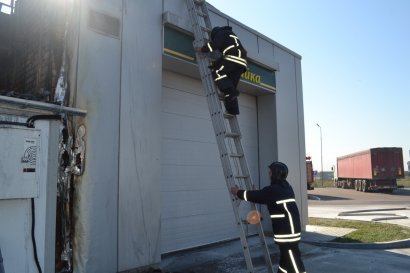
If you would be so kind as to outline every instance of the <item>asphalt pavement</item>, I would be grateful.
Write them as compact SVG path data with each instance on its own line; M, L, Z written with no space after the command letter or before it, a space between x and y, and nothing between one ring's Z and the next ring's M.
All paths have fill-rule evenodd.
M346 244L329 242L353 230L312 226L307 226L307 230L303 232L300 247L306 271L310 273L344 273L348 272L357 273L408 273L410 266L410 239L405 241L370 244ZM246 273L246 267L239 239L227 242L221 243L200 248L164 255L159 266L163 272L194 273ZM375 209L392 209L394 210L375 210L374 206L367 205L350 207L337 205L321 206L309 205L309 216L317 217L338 218L371 221L376 217L383 217L392 218L398 215L403 217L403 219L378 220L378 221L410 226L410 220L404 217L410 217L410 207L404 202L402 206L384 207ZM255 273L267 272L262 252L257 246L258 236L250 238L249 243L255 267ZM267 238L268 244L272 259L273 267L277 270L279 254L278 248L271 238ZM310 200L321 201L311 196ZM342 214L349 211L347 215Z
M301 242L300 247L303 261L307 272L324 273L344 273L348 272L357 273L407 273L410 266L410 248L389 250L379 249L347 249L313 245L309 243ZM165 272L194 273L247 273L240 242L236 240L220 244L193 250L176 253L164 256L159 267ZM261 251L255 247L251 247L251 252L254 256L255 273L267 272L264 262L263 256ZM279 251L276 245L272 241L269 245L273 266L277 270L279 258ZM250 239L250 245L256 245L258 238L255 237ZM329 239L334 236L324 235Z

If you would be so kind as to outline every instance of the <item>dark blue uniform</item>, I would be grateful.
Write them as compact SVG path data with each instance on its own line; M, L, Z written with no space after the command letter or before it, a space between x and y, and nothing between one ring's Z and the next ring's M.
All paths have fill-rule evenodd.
M265 204L267 205L272 224L274 236L274 240L279 246L281 254L278 272L289 273L300 273L305 272L304 266L300 256L301 256L298 246L301 236L301 228L299 212L295 200L295 196L292 188L286 180L276 180L271 185L259 190L255 190L249 191L239 190L237 195L240 199L254 203Z
M240 93L236 89L242 73L246 72L247 66L247 53L237 36L232 32L232 28L228 26L216 27L212 30L211 39L207 44L202 47L201 51L205 53L208 52L212 52L216 50L220 51L222 54L221 58L215 61L212 67L213 78L219 90L225 94L225 107L228 112L235 115L240 113L239 112L237 97Z

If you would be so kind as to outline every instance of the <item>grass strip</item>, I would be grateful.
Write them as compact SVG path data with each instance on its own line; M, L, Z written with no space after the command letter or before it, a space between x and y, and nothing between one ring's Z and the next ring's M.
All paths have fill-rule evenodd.
M405 188L410 188L410 178L407 177L403 179L398 179L397 181L397 185Z
M384 242L408 239L410 238L410 228L405 227L397 225L384 223L363 221L348 220L336 219L332 219L309 217L308 225L311 225L333 227L348 228L352 228L357 230L331 241L333 242L352 243L365 243Z

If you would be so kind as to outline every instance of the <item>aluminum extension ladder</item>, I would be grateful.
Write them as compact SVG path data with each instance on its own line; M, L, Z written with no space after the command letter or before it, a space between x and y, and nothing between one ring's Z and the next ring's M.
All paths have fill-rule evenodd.
M247 190L253 189L253 184L250 176L241 141L241 135L237 117L224 112L218 90L214 82L209 66L211 61L208 54L196 53L197 60L205 94L207 98L208 105L215 133L224 174L228 190L236 184ZM208 41L212 27L207 7L206 0L187 0L187 6L193 28L195 40L194 47L201 47ZM242 202L231 195L231 201L236 221L238 227L248 273L255 273L246 230L248 223L240 218L240 209ZM273 273L273 269L271 260L261 223L256 225L260 241L260 246L264 255L268 273ZM251 203L251 209L256 210L255 204Z

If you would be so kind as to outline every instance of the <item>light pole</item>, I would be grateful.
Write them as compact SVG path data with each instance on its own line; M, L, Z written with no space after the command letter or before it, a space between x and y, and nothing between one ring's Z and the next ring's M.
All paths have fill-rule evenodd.
M322 188L323 186L323 159L322 144L322 128L317 122L316 124L320 129L320 137L321 153L321 178Z

